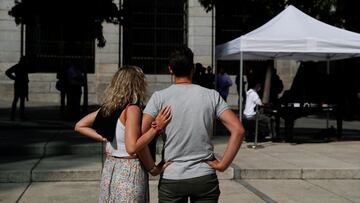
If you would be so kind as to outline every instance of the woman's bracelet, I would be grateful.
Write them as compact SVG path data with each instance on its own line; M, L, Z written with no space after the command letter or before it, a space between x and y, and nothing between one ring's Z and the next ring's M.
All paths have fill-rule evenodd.
M153 121L151 124L151 127L156 130L158 130L158 126L156 122L157 121Z
M156 121L154 121L151 123L151 127L157 131L158 133L162 133L163 131L163 129L159 129L157 124Z

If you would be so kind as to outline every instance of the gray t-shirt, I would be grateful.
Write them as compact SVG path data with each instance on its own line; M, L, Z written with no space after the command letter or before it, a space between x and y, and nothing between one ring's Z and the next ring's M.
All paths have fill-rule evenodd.
M211 140L213 133L213 127L216 118L220 116L223 111L229 108L228 104L222 99L218 92L192 84L177 84L160 91L155 92L151 97L143 112L155 118L163 106L171 105L172 119L166 128L165 132L166 140L164 146L164 155L163 159L173 161L164 171L163 178L175 180L193 178L215 173L215 171L207 164L203 161L210 159L214 156L213 147Z

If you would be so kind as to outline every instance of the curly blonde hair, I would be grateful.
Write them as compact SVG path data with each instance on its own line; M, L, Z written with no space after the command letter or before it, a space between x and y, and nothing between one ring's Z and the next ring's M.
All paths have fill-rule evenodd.
M145 98L146 85L145 76L143 72L139 67L135 66L124 66L119 69L112 78L111 82L108 86L105 91L105 96L102 107L101 112L104 116L110 115L115 109L119 107L123 108L128 104L142 104Z

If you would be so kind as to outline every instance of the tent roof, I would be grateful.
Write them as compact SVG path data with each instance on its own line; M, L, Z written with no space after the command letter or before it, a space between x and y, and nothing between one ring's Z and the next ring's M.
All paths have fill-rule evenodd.
M219 60L239 60L241 51L243 54L243 59L248 60L283 59L294 59L306 61L311 60L315 61L328 59L333 60L355 57L360 56L360 34L352 32L329 25L313 18L307 15L291 5L284 10L264 25L244 35L226 43L216 47L216 58Z

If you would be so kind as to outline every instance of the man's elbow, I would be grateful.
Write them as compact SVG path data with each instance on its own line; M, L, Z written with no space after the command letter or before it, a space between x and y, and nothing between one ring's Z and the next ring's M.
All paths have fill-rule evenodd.
M236 127L232 132L234 133L231 133L239 137L243 137L245 134L245 129L241 126Z
M243 125L241 124L239 127L239 131L242 135L245 134L245 129Z

